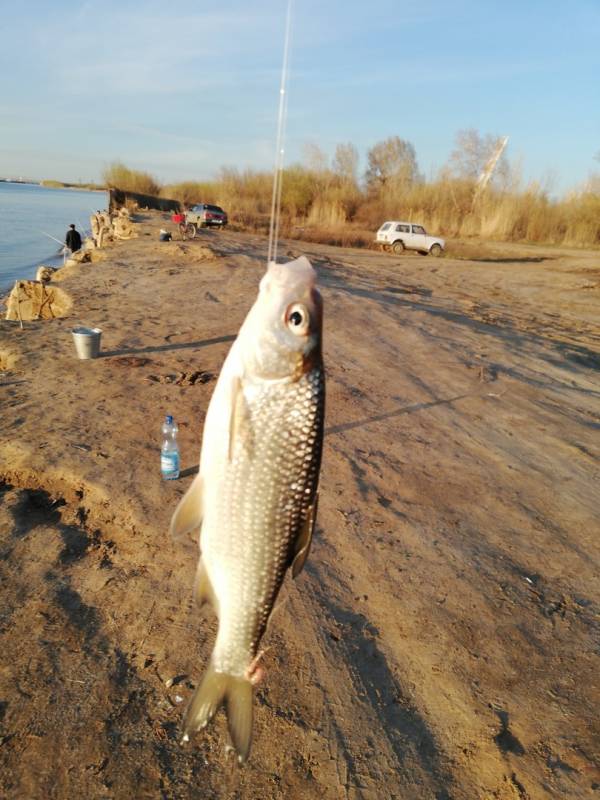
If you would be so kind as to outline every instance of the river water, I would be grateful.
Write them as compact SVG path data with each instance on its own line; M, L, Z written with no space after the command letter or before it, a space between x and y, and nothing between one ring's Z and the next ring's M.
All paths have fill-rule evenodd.
M0 293L10 288L15 279L34 278L37 267L41 264L60 266L63 260L60 254L60 244L49 238L51 236L63 242L70 223L74 223L82 235L89 230L89 217L92 212L107 207L108 198L107 193L75 190L46 188L35 185L0 182Z

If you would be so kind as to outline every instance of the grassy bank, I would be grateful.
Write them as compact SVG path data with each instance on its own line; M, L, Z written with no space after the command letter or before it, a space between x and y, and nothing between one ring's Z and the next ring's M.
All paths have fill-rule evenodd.
M591 192L576 193L563 200L553 200L538 186L530 186L522 190L504 191L492 189L474 203L475 182L448 179L419 183L409 187L392 187L376 194L361 193L358 187L336 181L298 167L285 171L282 200L282 234L289 235L301 227L310 239L310 232L323 231L329 241L354 246L364 240L367 231L374 232L386 218L417 221L433 232L452 238L480 237L505 242L526 242L583 247L600 246L600 196ZM176 184L163 187L160 193L188 204L201 201L219 204L227 209L233 222L246 230L267 231L271 198L271 175L267 173L238 173L229 171L213 182Z
M371 240L375 231L387 218L420 222L431 232L451 238L482 238L504 242L522 242L585 247L600 246L600 194L590 190L581 190L561 199L554 199L536 183L522 188L516 183L509 189L491 186L478 197L475 179L456 179L445 175L434 180L389 181L376 186L361 187L356 179L325 169L318 170L296 165L284 170L281 235L292 236L301 229L303 238L349 246L360 246ZM106 184L177 200L186 206L201 202L213 203L223 206L229 213L231 222L241 229L259 232L268 231L273 176L268 172L222 169L213 181L185 182L160 186L152 176L130 170L122 165L114 165Z

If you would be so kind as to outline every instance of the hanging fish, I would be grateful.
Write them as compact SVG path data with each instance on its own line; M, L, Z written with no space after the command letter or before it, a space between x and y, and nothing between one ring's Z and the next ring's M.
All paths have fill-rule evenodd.
M315 285L315 272L305 256L284 265L271 262L260 284L259 293L225 361L208 408L204 429L199 473L177 507L171 522L171 534L177 538L201 525L200 552L195 591L199 602L210 601L219 619L218 634L206 674L190 702L184 721L184 740L208 723L223 702L226 707L230 733L241 763L247 759L251 747L253 686L260 677L259 645L288 567L296 578L308 556L315 521L323 432L325 385L321 348L322 328L322 299Z

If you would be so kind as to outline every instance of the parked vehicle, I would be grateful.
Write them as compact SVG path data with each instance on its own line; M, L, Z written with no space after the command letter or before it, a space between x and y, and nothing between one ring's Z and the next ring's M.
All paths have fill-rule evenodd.
M225 211L219 206L207 204L197 204L186 212L186 221L188 225L193 224L196 228L207 227L223 227L227 225L228 221L228 217Z
M428 235L423 226L407 222L395 221L386 221L377 232L375 243L387 250L392 250L395 254L400 254L405 250L415 250L424 255L440 256L445 249L445 239Z
M195 238L198 228L212 226L221 228L227 225L228 221L227 213L220 206L205 204L197 204L184 213L172 214L171 220L178 225L182 238Z

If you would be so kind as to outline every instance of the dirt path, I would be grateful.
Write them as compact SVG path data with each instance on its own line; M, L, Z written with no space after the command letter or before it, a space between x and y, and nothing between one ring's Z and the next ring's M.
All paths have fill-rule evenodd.
M12 798L247 798L496 800L600 797L600 546L600 255L504 247L481 261L400 257L287 242L283 252L308 254L318 270L325 302L328 403L318 531L309 563L300 579L284 588L285 601L269 633L265 682L256 694L253 756L241 771L234 765L223 716L185 748L179 744L181 712L200 677L214 641L215 623L209 612L193 610L190 597L196 556L194 547L176 549L165 536L170 514L195 470L205 409L225 354L252 299L264 267L265 241L249 235L211 232L192 242L158 243L159 217L140 223L141 238L109 248L103 261L65 273L61 285L75 300L71 317L49 323L0 324L0 387L4 407L0 420L0 795ZM160 422L165 412L177 415L185 476L175 484L161 484L158 457ZM78 322L103 326L103 357L93 362L75 361L69 331Z

